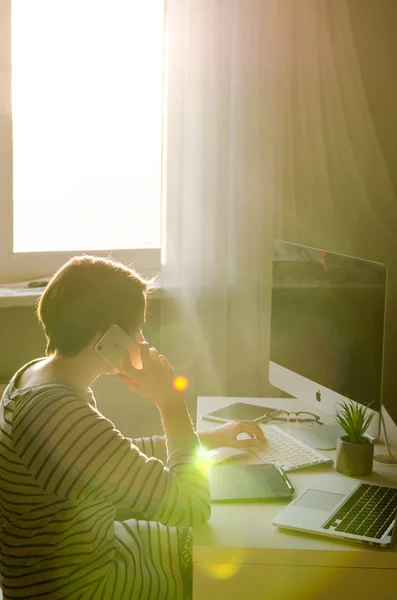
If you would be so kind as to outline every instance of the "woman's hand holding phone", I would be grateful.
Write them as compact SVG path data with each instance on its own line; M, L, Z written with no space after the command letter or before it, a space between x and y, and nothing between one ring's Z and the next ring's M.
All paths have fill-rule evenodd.
M132 366L128 351L123 352L122 362L123 368L119 376L125 386L135 392L156 404L159 408L174 405L184 399L182 393L174 389L173 384L175 377L174 371L164 356L159 354L155 348L150 348L148 342L144 342L139 345L140 347L142 363L142 369L137 369Z

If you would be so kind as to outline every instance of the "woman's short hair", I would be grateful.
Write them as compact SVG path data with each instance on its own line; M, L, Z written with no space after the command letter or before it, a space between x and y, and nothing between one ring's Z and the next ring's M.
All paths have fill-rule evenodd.
M48 284L38 303L37 316L43 328L47 340L46 355L58 353L64 356L74 356L89 344L97 334L103 334L112 324L117 324L128 333L132 334L135 328L141 324L141 320L145 318L147 297L150 282L144 280L132 269L114 260L84 255L74 257L67 262L57 271Z

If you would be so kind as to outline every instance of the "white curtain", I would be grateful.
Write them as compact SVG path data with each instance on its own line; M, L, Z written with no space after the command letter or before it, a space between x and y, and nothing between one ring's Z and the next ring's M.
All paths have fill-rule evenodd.
M193 391L200 395L263 396L272 393L268 380L272 248L274 237L380 260L379 244L369 242L359 234L366 228L387 243L392 243L397 206L385 217L382 207L396 206L394 193L371 118L354 43L347 0L168 0L166 24L167 57L166 74L165 191L163 278L164 289L162 346L178 369L189 377Z

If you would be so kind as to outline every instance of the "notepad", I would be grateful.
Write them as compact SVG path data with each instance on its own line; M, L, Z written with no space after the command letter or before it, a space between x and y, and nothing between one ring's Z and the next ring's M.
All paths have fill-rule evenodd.
M243 502L282 499L289 499L292 497L294 490L290 482L282 469L270 464L255 465L224 465L214 466L210 469L209 478L209 482L212 502L229 501L238 501Z

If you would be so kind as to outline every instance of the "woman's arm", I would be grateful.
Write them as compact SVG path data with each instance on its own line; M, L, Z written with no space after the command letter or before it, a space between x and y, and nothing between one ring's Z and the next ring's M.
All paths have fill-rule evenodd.
M165 436L153 436L149 437L130 438L131 442L144 454L148 457L152 457L156 458L161 461L165 464L167 460L167 450L166 445Z
M266 444L266 439L261 428L258 424L251 422L231 421L207 431L197 434L201 444L204 449L209 450L220 447L255 447ZM165 436L151 436L153 437L133 438L131 440L147 457L154 457L166 463L167 459L167 450ZM241 439L241 433L245 435Z
M48 493L69 498L74 501L105 499L116 507L131 509L145 519L158 521L166 525L190 526L205 522L210 516L210 499L207 478L201 467L198 455L200 447L197 437L193 431L186 409L181 404L177 411L161 413L167 439L168 458L166 466L158 460L146 456L116 429L110 421L68 389L58 386L53 388L44 388L33 397L29 396L25 403L21 398L14 413L13 443L16 451L35 481Z

